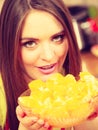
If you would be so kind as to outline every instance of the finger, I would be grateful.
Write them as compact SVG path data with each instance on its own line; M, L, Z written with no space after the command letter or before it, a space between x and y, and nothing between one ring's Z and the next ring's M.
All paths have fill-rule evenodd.
M45 124L44 120L40 119L39 119L34 123L31 124L33 125L29 126L29 129L34 130L43 129L47 129L45 128L44 127Z
M42 127L38 130L52 130L52 127L47 128L43 127Z
M52 126L49 125L48 122L45 122L44 126L43 126L45 130L52 130Z
M96 113L98 114L98 96L96 96L96 98L95 96L91 102L92 107L93 106Z
M24 111L22 110L20 106L17 106L16 109L16 115L22 117L24 117L26 115Z
M16 111L17 117L19 121L20 121L23 126L32 130L38 130L39 129L44 130L48 130L46 129L50 130L50 125L48 123L41 119L37 119L39 118L34 116L30 117L26 116L26 115L23 111L20 106L17 106Z
M18 117L20 122L27 127L29 127L33 125L37 122L38 118L34 116L30 117L26 116L24 117L20 118L22 117Z
M94 99L93 104L98 115L98 97L97 95Z
M91 120L92 120L97 117L97 113L95 112L89 116L88 119Z
M94 97L95 98L91 101L91 105L94 106L94 110L96 110L87 118L90 120L91 120L97 117L98 115L98 96Z
M22 110L20 106L17 106L16 111L17 117L20 122L27 127L29 127L35 123L36 121L37 123L38 117L32 116L33 117L28 117L24 111Z

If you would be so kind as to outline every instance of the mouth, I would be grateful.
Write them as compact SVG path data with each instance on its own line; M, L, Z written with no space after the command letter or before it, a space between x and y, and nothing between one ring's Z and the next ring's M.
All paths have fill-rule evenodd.
M49 74L54 72L57 65L56 63L53 64L44 66L38 67L40 72L44 74Z

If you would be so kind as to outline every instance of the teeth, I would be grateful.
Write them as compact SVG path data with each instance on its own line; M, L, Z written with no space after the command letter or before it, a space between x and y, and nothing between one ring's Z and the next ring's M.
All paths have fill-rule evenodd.
M43 69L49 69L53 67L53 65L49 66L40 67Z

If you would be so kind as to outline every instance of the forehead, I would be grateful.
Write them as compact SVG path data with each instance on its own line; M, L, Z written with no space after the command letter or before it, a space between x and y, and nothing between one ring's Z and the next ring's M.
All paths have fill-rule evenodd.
M46 34L47 32L50 33L50 32L54 34L64 29L63 28L63 27L59 20L51 14L47 12L43 11L33 10L29 12L24 21L24 23L22 29L22 36L29 35L29 33L32 33L33 35L37 34L37 35L42 32L45 31Z

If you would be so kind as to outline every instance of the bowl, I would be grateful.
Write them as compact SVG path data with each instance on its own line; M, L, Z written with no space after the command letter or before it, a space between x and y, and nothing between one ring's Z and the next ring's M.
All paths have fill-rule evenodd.
M22 93L18 99L18 102L21 107L27 115L28 116L36 116L45 120L52 126L54 127L65 128L74 126L79 124L88 118L95 110L94 106L92 102L94 98L94 97L98 95L98 86L97 88L98 83L94 77L87 73L83 73L80 75L82 75L80 79L77 82L74 77L70 74L64 77L58 74L49 79L48 81L44 82L40 80L36 80L31 82L29 85L29 89Z

